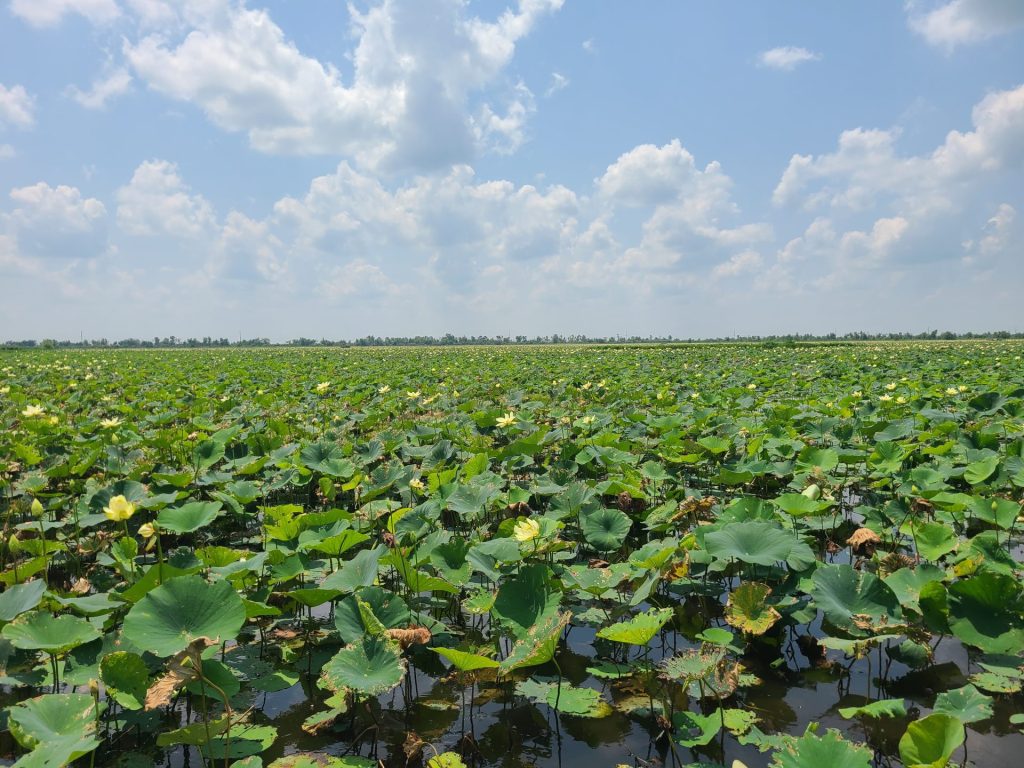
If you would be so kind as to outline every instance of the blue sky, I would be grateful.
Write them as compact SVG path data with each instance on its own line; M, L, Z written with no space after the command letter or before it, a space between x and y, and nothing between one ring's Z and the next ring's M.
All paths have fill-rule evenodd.
M0 16L0 337L265 336L274 338L461 333L706 336L863 330L1023 329L1024 258L1024 4L1017 0L866 0L858 3L496 0L6 0Z

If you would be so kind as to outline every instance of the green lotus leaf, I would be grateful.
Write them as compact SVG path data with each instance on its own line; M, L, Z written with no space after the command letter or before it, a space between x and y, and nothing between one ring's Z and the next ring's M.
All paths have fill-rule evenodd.
M860 706L839 708L839 714L844 718L849 719L861 716L876 718L883 717L902 717L906 715L906 709L903 699L883 699Z
M138 710L143 708L150 681L148 669L140 655L131 652L118 651L105 655L100 661L99 666L100 677L107 689L107 693L119 704L126 709Z
M722 560L734 559L753 565L770 566L781 561L787 562L794 570L802 570L814 563L814 556L807 544L794 533L786 530L777 524L758 520L752 520L728 525L721 529L705 535L705 548L714 558Z
M1024 607L1022 601L1020 584L1010 576L982 572L953 584L948 589L949 624L955 636L965 643L989 653L1019 653L1024 650Z
M460 755L454 752L445 752L430 758L427 762L426 768L467 768L465 763Z
M404 627L410 624L412 617L408 607L404 600L394 593L376 586L361 588L355 595L351 595L338 602L335 609L335 625L345 643L353 643L359 640L366 634L367 630L359 605L360 601L366 603L374 618L386 629Z
M20 745L32 751L15 764L26 768L55 768L66 765L100 746L102 742L96 738L96 704L90 695L73 693L69 694L49 694L16 704L7 710L8 726L11 734Z
M688 747L705 746L721 731L722 717L720 711L716 711L708 715L687 711L680 711L673 714L672 723L677 742Z
M546 565L532 564L521 568L518 574L504 582L500 587L491 610L492 615L501 623L511 629L516 638L524 637L531 628L539 621L541 616L553 614L557 609L560 595L551 585L551 571Z
M429 649L449 660L459 671L466 672L475 671L481 669L498 668L500 663L495 660L481 655L448 648L438 647Z
M944 768L956 749L965 741L965 731L962 721L947 714L939 713L930 715L909 725L899 744L899 754L906 768Z
M304 465L310 469L320 472L325 475L346 479L352 477L356 470L355 464L345 456L343 450L337 445L322 442L312 444L302 449L300 458Z
M385 547L381 546L373 549L362 550L351 559L345 562L340 569L326 577L321 584L322 588L339 590L344 593L354 592L361 587L371 586L377 577L378 563L382 555L387 551Z
M938 694L933 708L934 712L952 716L964 723L972 723L988 719L993 716L993 698L979 692L975 686L969 684L960 688Z
M839 466L839 455L832 449L808 446L801 450L796 459L796 467L799 472L809 472L817 470L826 473L831 472Z
M613 713L612 708L597 690L572 686L568 683L559 684L547 682L539 682L531 679L516 684L516 693L532 700L537 703L544 703L562 714L594 719L603 718Z
M321 753L296 753L273 761L267 768L376 768L378 762L369 758L354 756L334 756ZM231 768L240 768L236 762Z
M928 560L936 561L958 547L959 540L955 534L947 525L937 522L925 522L913 526L913 540L920 554Z
M639 614L626 621L617 623L603 628L597 632L597 637L611 641L635 645L644 646L672 619L673 611L670 607L660 609L652 609L644 613Z
M166 508L160 512L157 518L157 523L161 530L179 534L191 533L208 525L215 520L220 512L222 506L220 502L190 502L179 507L171 508Z
M272 746L277 737L277 729L273 726L265 725L245 724L241 726L233 726L230 731L214 738L200 747L204 755L209 759L222 761L226 759L243 758L263 753Z
M401 682L406 672L405 663L396 645L383 638L367 636L339 651L322 669L322 678L330 689L337 691L348 689L370 696L376 696L393 688Z
M54 616L46 611L35 611L31 613L24 614L5 626L0 634L15 647L28 650L37 650L52 654L61 654L78 646L100 638L101 634L94 626L84 619L68 615Z
M588 545L600 552L606 552L619 549L623 544L630 530L632 523L628 515L617 509L609 508L602 508L581 517L581 530Z
M895 623L900 615L898 598L886 584L871 573L859 572L850 566L843 564L822 566L813 573L811 594L815 603L832 625L856 637L876 634L887 625Z
M551 612L541 617L534 626L529 629L523 637L514 644L509 654L499 665L499 671L503 674L522 668L544 664L553 658L562 631L572 618L570 613Z
M776 608L767 604L767 599L772 589L765 584L754 582L744 582L730 593L725 613L726 622L736 628L753 635L762 635L782 617Z
M851 768L871 768L873 756L872 751L864 746L854 744L844 739L838 731L830 728L823 736L818 737L810 729L800 738L787 737L781 748L773 754L772 768Z
M1000 459L999 455L992 455L980 460L969 463L964 472L964 479L972 485L978 485L989 479L998 470Z
M124 635L139 648L159 656L170 656L183 650L196 639L203 637L220 642L233 640L245 622L246 614L243 601L229 582L221 581L210 583L197 576L188 575L171 579L151 591L134 606L125 617L123 628Z
M0 595L0 622L9 622L21 614L34 608L39 604L46 589L45 581L38 579L21 584L12 585Z

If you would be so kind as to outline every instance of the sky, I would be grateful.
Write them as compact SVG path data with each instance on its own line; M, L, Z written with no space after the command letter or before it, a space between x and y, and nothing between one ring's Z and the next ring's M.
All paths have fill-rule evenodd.
M621 0L1 0L0 32L0 338L267 337L276 340L424 334L720 337L751 334L1024 329L1024 1L1013 0L862 0L852 3L782 0Z

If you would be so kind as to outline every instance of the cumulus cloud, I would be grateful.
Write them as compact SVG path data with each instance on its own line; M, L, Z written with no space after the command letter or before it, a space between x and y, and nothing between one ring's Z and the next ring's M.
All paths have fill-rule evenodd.
M945 0L937 6L933 3L907 2L910 26L930 44L950 50L962 45L980 42L1024 28L1024 4L1016 0Z
M116 19L120 14L120 10L115 0L11 0L10 9L13 14L33 26L42 27L57 25L66 15L76 14L84 17L94 23L105 23Z
M104 109L110 101L128 92L131 88L133 78L125 69L120 68L94 81L88 90L82 90L75 86L71 86L68 90L68 94L79 104L86 109Z
M963 260L965 264L972 265L982 263L1002 254L1008 250L1014 233L1016 218L1016 209L1008 203L1001 203L994 215L989 218L982 229L981 235L978 240L968 240L963 243L964 253Z
M901 211L920 215L950 208L962 185L976 181L981 173L1019 166L1024 158L1024 85L1014 89L988 94L972 110L973 131L949 131L944 142L929 155L901 156L895 147L900 131L855 129L841 133L836 151L818 156L793 155L773 193L774 203L784 205L799 201L807 208L827 207L861 209L891 202Z
M544 93L545 97L549 98L559 91L565 89L570 83L569 78L557 72L553 72L551 76L551 80L550 84Z
M16 246L17 252L23 259L60 260L90 259L98 256L106 245L106 206L97 199L83 196L78 188L64 185L53 187L43 181L33 185L12 189L9 196L15 207L8 213L0 216L0 232L5 232Z
M822 59L822 55L802 47L784 46L770 49L762 52L758 58L759 66L785 71L792 71L798 66L805 63Z
M0 127L11 125L22 128L31 127L34 123L34 99L23 86L19 85L8 87L0 83Z
M362 13L350 7L352 32L357 41L352 53L353 75L349 83L337 69L301 52L265 11L209 0L200 4L193 0L180 19L191 29L177 44L156 33L124 46L125 57L138 77L160 93L198 105L214 123L227 130L245 132L254 148L269 153L341 155L354 158L361 166L387 171L432 170L472 160L476 152L488 147L507 152L522 143L524 122L533 109L532 95L523 83L507 81L503 75L519 42L543 16L558 10L564 0L523 0L491 22L468 14L462 0L384 0ZM150 15L158 13L158 5L148 4Z
M142 163L135 170L129 183L117 191L117 222L121 231L129 235L138 236L198 239L208 236L217 226L212 206L202 195L193 194L178 173L176 165L164 160L151 160Z

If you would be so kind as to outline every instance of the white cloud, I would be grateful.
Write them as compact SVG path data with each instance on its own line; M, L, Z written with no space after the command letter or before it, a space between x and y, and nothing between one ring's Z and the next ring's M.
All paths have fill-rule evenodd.
M34 122L34 99L22 85L14 85L9 88L0 83L0 128L7 123L21 128L27 128L32 126Z
M209 237L217 227L212 207L202 195L194 194L179 176L176 165L164 160L152 160L141 163L134 171L131 182L117 191L117 223L122 232L130 235L196 239Z
M0 144L0 160L10 159L16 156L16 152L13 146L9 144Z
M596 42L594 38L588 38L582 42L581 47L584 51L590 54L596 54L598 50Z
M923 10L921 2L907 2L910 26L930 44L950 50L961 45L980 42L1024 28L1024 4L1017 0L952 0L943 2L936 8L932 2L928 10Z
M125 57L139 78L161 93L198 105L220 128L246 132L254 148L273 153L344 155L377 170L431 170L470 160L483 147L512 150L523 140L523 124L533 108L532 96L522 83L507 83L503 76L518 43L544 15L558 10L564 0L523 0L492 22L467 15L463 0L384 0L363 13L350 8L356 45L352 53L353 79L347 84L338 70L302 53L265 11L208 0L183 18L193 28L179 44L155 34L125 45Z
M1014 89L990 94L980 101L972 111L973 131L950 131L943 143L928 155L900 156L895 146L900 131L854 129L841 133L836 152L817 156L796 155L792 157L773 194L774 203L784 205L801 200L804 207L813 209L823 205L854 210L862 210L890 203L902 214L920 216L951 209L964 184L975 184L984 174L1019 165L1024 161L1024 85Z
M1008 203L1002 203L992 217L988 219L982 230L982 235L978 241L967 241L963 244L965 253L963 260L965 264L972 265L988 260L1001 254L1008 250L1014 233L1014 227L1016 219L1016 209Z
M72 85L68 90L69 95L84 108L96 110L105 108L109 101L128 92L131 87L133 78L125 69L119 68L107 75L94 81L89 89L84 91Z
M570 83L569 78L557 72L553 72L551 76L551 82L544 95L549 98L559 91L567 87Z
M770 49L763 52L759 55L759 66L785 71L791 71L801 64L808 62L821 60L822 55L802 47L785 46Z
M113 20L120 15L120 10L115 0L11 0L10 7L11 12L33 26L41 27L57 25L66 14L79 14L94 23L105 23Z
M713 279L736 277L742 274L758 270L762 266L762 256L756 251L748 250L734 255L727 261L716 266L711 273Z
M24 267L37 260L52 264L53 260L71 261L94 258L102 252L106 245L106 208L99 199L84 197L78 188L65 185L52 187L43 181L33 185L12 189L9 196L15 206L8 214L0 214L0 233L10 237L19 263Z

